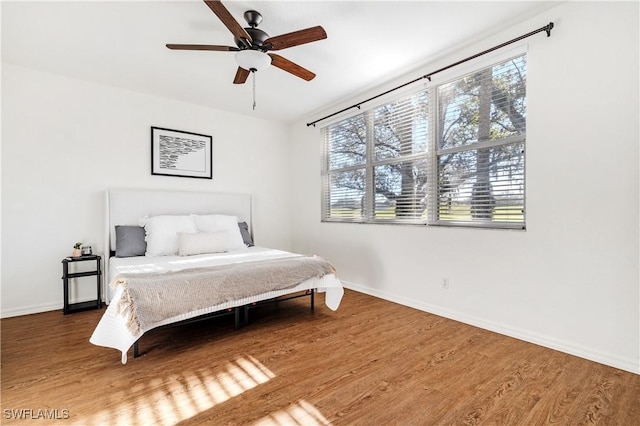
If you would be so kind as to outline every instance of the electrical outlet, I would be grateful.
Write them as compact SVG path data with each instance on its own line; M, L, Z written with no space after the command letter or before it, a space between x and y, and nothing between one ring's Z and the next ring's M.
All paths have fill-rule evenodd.
M449 279L447 278L443 278L442 283L442 288L448 290L449 288Z

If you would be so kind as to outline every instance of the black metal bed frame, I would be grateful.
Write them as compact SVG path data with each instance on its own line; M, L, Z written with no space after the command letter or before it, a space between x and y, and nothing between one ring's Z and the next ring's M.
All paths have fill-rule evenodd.
M249 310L262 305L280 302L310 296L310 308L312 313L314 312L315 296L315 289L310 289L301 294L297 294L289 296L282 296L252 303L245 305L214 312L202 315L174 323L164 325L153 329L153 330L199 322L227 315L234 314L234 323L236 331L249 323ZM139 343L142 336L133 343L133 355L135 359L140 356ZM242 309L244 316L242 324L240 320Z

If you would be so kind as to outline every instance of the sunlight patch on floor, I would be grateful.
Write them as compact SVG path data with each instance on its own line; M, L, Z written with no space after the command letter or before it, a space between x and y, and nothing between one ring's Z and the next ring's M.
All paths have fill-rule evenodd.
M117 392L110 395L110 401L107 407L93 415L79 419L70 418L70 424L80 425L95 424L124 425L173 425L190 418L249 390L274 378L275 374L253 357L245 356L213 369L201 369L194 371L187 371L162 378L156 378L144 383L133 384L129 390ZM314 424L329 424L327 423L310 423Z
M284 410L278 411L254 423L253 426L292 426L296 425L305 426L331 426L331 422L327 419L311 404L304 400L299 400L297 403Z

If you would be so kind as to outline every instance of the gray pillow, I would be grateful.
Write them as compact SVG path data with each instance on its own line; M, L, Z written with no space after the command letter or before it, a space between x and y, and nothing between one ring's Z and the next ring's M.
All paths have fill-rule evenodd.
M115 227L116 235L116 257L125 257L144 256L146 251L145 230L143 227L137 226L116 225Z
M249 232L247 223L245 222L238 223L238 224L243 240L244 243L249 247L255 246L254 245L254 244L251 236Z

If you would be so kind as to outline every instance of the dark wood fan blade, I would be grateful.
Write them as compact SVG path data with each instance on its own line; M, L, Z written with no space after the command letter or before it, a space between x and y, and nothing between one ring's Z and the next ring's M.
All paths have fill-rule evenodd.
M246 40L250 43L252 39L245 29L237 22L223 4L218 0L206 0L204 1L207 5L218 17L222 22L230 31L236 38Z
M269 53L269 55L272 59L272 65L290 73L307 81L312 80L317 75L312 72L277 54Z
M324 29L320 26L319 26L309 28L281 35L277 36L271 37L264 41L263 46L269 47L269 50L281 50L287 48L321 40L327 38L327 35Z
M236 84L241 84L245 83L250 73L251 72L241 67L238 67L233 83Z
M167 48L175 50L196 50L219 51L237 51L241 50L236 47L227 46L209 45L185 44L166 44Z

